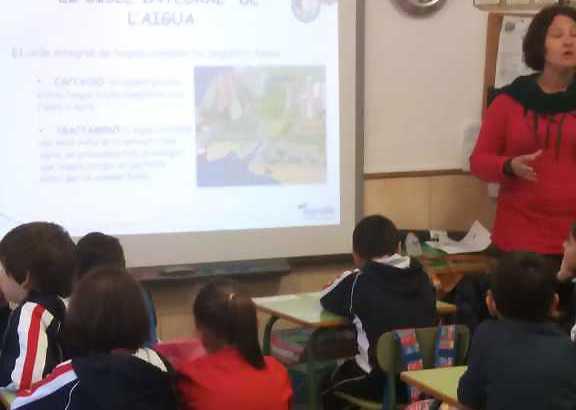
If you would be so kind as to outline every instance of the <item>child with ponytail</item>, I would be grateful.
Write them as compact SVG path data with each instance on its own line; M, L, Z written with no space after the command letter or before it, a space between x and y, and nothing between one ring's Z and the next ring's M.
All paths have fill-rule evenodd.
M259 345L256 312L255 307L251 299L241 294L233 281L221 281L208 284L199 293L194 304L194 314L196 327L208 355L189 362L180 364L177 369L181 375L179 386L185 409L210 410L235 409L266 410L288 410L290 406L292 390L286 369L275 358L263 356Z

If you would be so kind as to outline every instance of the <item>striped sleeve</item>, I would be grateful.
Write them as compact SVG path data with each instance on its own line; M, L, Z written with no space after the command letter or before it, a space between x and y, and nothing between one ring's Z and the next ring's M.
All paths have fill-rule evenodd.
M64 408L71 398L74 389L78 383L78 379L70 360L61 364L54 369L52 373L43 380L35 384L29 389L20 391L14 400L11 405L11 409L34 410L48 410L56 408Z
M19 351L11 375L11 383L7 387L12 390L18 390L31 388L32 384L41 380L44 372L48 347L47 330L54 318L52 314L42 305L30 302L26 302L22 307L17 328L17 332Z
M330 283L324 287L320 293L320 297L322 297L327 294L331 292L333 289L337 287L339 283L345 279L345 278L354 273L358 273L359 272L358 268L353 270L345 271Z
M135 357L157 368L163 372L168 372L168 366L161 357L155 350L148 348L140 348L132 355Z
M322 293L320 301L323 308L333 313L343 316L351 318L352 314L352 302L353 288L357 278L360 273L357 269L350 272L346 272L337 279Z

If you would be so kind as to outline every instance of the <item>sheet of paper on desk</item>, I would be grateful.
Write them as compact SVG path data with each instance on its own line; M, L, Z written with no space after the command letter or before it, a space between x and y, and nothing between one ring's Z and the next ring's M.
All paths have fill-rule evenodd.
M439 241L430 241L426 242L429 246L443 251L449 254L480 252L486 249L491 244L490 233L480 222L475 221L469 231L463 239L459 241L455 241L447 237L447 235L438 235Z

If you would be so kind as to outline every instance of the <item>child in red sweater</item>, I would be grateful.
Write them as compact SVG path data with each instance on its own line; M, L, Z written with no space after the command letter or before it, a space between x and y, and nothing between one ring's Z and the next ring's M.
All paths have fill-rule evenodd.
M194 303L194 314L196 326L208 355L176 366L182 377L178 387L182 396L184 409L218 410L227 409L276 410L289 410L292 393L289 377L286 370L275 358L263 356L258 341L257 321L255 308L251 299L241 294L233 281L222 281L209 284L200 291Z

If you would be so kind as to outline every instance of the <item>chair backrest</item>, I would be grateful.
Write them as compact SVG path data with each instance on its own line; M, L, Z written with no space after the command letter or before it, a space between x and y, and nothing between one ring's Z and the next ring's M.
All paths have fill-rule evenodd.
M399 342L396 339L392 330L383 334L378 341L376 355L379 367L388 375L394 375L394 377L387 377L388 386L387 391L388 409L394 409L396 404L396 376L404 370L402 360ZM422 356L424 368L430 368L434 367L434 355L436 338L439 327L416 328L416 335ZM456 352L455 365L461 365L465 364L467 354L469 345L470 336L468 328L464 325L456 325Z

